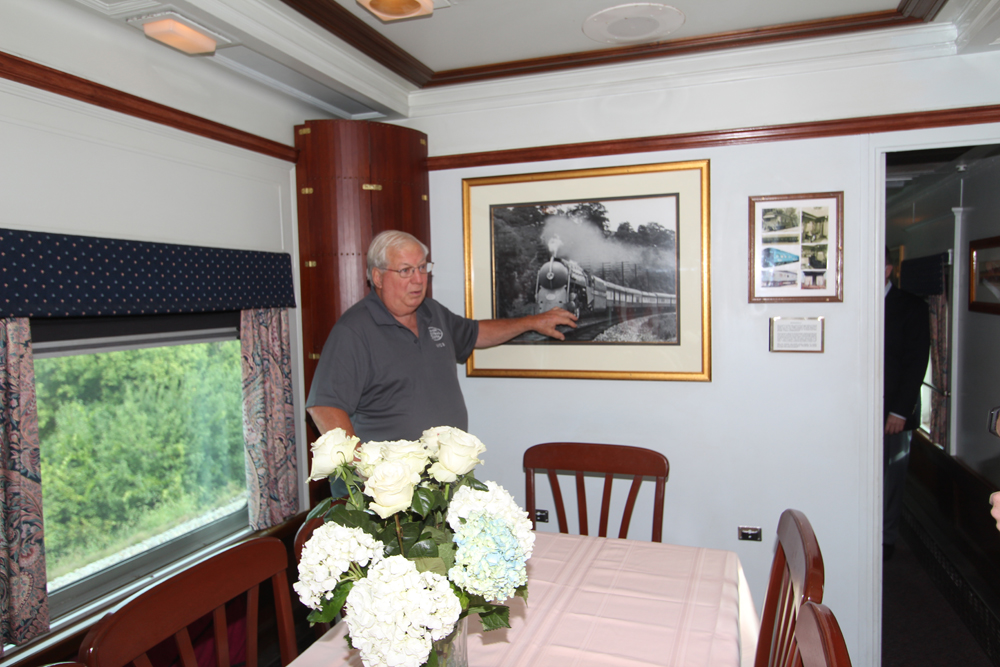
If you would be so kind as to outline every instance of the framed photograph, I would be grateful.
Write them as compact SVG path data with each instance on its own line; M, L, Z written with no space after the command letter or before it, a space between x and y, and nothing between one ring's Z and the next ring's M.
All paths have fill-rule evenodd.
M577 329L565 329L565 342L529 332L501 346L475 351L467 363L467 375L484 376L709 381L711 376L709 238L709 161L693 161L479 178L463 180L467 316L478 319L518 317L561 307L578 315Z
M843 298L842 274L843 258L843 192L750 197L749 210L749 302L841 302Z
M825 321L823 317L807 318L771 317L770 322L769 352L824 353L824 327Z
M1000 314L1000 236L971 241L969 264L970 269L969 306L970 311Z

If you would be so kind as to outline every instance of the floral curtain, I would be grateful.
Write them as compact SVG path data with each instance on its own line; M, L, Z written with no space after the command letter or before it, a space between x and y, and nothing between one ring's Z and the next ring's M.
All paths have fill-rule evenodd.
M0 465L0 516L3 530L0 539L0 652L4 643L21 644L48 630L49 620L43 538L42 505L38 428L29 322L26 318L0 319Z
M948 422L949 412L947 391L949 386L950 370L949 345L949 307L945 294L933 294L928 299L930 315L931 341L931 369L933 386L938 389L931 392L931 417L930 434L931 440L948 450L949 444L949 426Z
M277 524L298 512L298 488L297 459L291 373L289 322L287 309L272 308L241 311L241 335L244 439L247 452L247 487L251 528L258 530Z

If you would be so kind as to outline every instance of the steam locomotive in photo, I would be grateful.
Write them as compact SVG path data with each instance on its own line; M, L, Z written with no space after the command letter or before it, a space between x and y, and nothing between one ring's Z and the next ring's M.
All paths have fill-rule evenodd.
M676 308L676 295L643 291L614 284L594 275L572 260L553 257L540 268L537 275L535 296L536 312L541 313L556 307L560 307L578 316L589 313L604 313L610 308L629 309L664 310Z

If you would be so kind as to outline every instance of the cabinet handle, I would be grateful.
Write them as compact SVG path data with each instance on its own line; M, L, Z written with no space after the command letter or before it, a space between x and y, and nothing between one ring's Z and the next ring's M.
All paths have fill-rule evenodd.
M302 135L306 135L311 133L311 128L307 127L298 130L298 134Z
M380 191L383 189L381 184L363 184L362 189L366 191Z
M303 265L307 268L313 268L317 267L317 262L315 261L305 261Z
M319 360L321 355L317 353L310 353L308 356L310 360Z
M302 188L301 190L301 194L306 195L313 194L314 191L313 188L308 187L306 188Z

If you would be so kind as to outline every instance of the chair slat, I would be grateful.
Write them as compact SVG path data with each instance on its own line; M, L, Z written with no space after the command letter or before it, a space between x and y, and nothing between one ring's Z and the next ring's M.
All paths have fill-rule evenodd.
M525 451L523 461L526 477L526 505L534 526L534 514L537 508L535 495L536 489L534 477L537 472L545 472L551 485L553 499L561 533L569 533L564 505L557 472L573 473L576 480L579 533L588 534L588 520L585 483L585 474L601 473L605 477L598 534L607 536L610 519L610 505L612 483L615 475L631 476L632 485L618 536L626 538L639 487L645 477L652 477L656 481L651 538L662 542L663 508L666 482L669 474L669 462L663 454L645 448L608 444L559 442L536 445Z
M629 492L623 512L621 527L619 537L623 539L627 535L631 518L642 481L642 477L636 475L632 481ZM654 530L656 525L654 521Z
M609 472L605 477L601 506L600 522L599 527L599 537L607 537L608 521L609 519L611 495L614 476Z
M230 667L230 655L228 641L228 625L225 610L225 605L221 605L214 610L213 615L213 625L215 641L215 655L217 667Z
M175 640L181 663L183 667L198 667L197 660L187 625L175 633Z
M547 474L551 487L554 501L556 508L558 524L560 533L568 533L568 524L559 483L555 470L548 470Z
M133 664L137 667L153 667L152 663L145 652L133 659Z
M247 637L257 637L258 617L259 585L255 585L247 591L247 602L246 619ZM246 667L257 667L258 650L257 643L248 641L246 649Z

